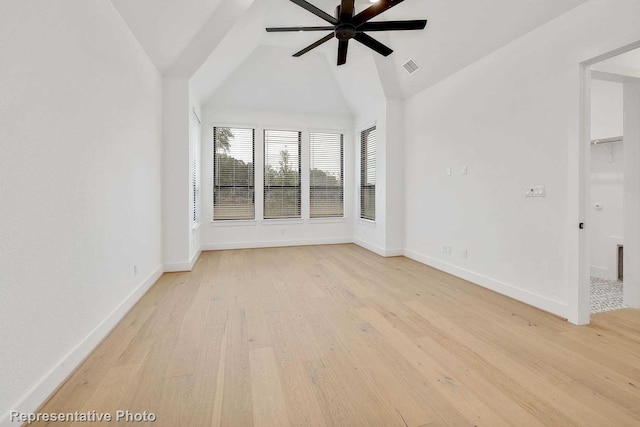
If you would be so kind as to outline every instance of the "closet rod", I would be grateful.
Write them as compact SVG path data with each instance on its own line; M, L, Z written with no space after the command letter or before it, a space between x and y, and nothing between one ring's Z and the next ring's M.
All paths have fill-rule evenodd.
M605 138L599 139L595 139L591 141L591 145L596 145L612 143L624 141L622 136L618 136L616 137Z

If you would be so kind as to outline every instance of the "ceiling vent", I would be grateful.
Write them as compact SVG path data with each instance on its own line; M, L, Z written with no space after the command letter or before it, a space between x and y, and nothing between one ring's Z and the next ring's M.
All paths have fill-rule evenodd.
M413 59L409 59L406 63L403 64L403 68L411 75L418 71L420 67L417 65Z

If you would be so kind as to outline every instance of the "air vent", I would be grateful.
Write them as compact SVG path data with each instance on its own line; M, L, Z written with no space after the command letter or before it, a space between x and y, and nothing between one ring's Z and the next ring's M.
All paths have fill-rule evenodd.
M413 59L409 59L405 64L403 64L404 69L411 75L418 71L420 67L417 65Z

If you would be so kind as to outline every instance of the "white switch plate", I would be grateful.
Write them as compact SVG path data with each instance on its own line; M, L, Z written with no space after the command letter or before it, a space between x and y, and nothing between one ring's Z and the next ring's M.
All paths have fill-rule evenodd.
M546 193L545 186L530 186L525 188L525 197L545 197Z
M461 170L461 174L463 175L467 175L468 173L468 168L467 166L463 166Z
M447 176L451 176L452 174L452 169L450 168L446 168L446 174Z

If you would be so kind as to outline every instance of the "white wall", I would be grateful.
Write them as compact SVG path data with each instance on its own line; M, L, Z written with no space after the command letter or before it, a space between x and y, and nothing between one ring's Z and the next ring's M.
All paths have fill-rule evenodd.
M618 142L591 146L591 201L590 205L591 215L588 230L589 235L591 275L612 280L617 280L617 267L618 245L623 245L623 220L624 144ZM623 132L623 84L599 80L591 80L591 139L598 139L622 136Z
M387 124L386 102L382 102L374 106L369 106L368 110L360 114L356 120L354 139L356 141L354 163L354 167L356 179L356 189L354 201L354 209L355 215L353 233L353 241L357 244L366 248L380 255L386 255L386 147ZM360 218L360 172L361 164L360 160L361 146L360 140L362 131L374 125L376 126L376 190L375 221L371 221Z
M3 2L0 22L0 258L0 416L6 425L6 411L13 409L28 412L35 410L106 334L161 273L161 109L161 84L159 75L109 1L90 0L62 2Z
M640 265L638 261L640 255L640 210L640 83L637 79L624 83L624 145L625 149L624 168L625 172L624 195L624 231L625 235L624 260L624 304L630 307L640 308Z
M395 256L403 254L404 242L404 175L403 171L404 151L404 101L390 99L378 104L376 109L370 107L357 117L355 134L356 144L355 170L356 178L356 197L354 201L355 220L354 225L354 242L382 256ZM376 217L375 221L364 220L359 218L360 212L360 139L361 131L370 127L375 124L377 130L376 153Z
M191 81L189 95L190 100L189 117L190 122L189 131L189 159L195 160L199 166L200 172L200 183L201 187L199 197L199 208L200 220L197 224L193 222L191 210L193 202L190 200L190 214L189 216L191 227L189 241L189 256L190 264L195 262L200 253L202 244L201 239L202 208L203 203L202 184L206 177L202 177L202 133L203 127L201 122L203 115L199 99L196 95L192 87ZM193 161L189 162L189 176L193 176ZM194 151L194 144L199 144L200 151ZM191 189L191 177L190 180L190 199L192 198Z
M578 312L575 304L578 286L579 158L580 62L640 40L640 28L637 24L640 2L592 0L537 29L407 101L406 110L405 147L406 251L407 255L577 322ZM524 198L524 189L531 185L546 185L546 198ZM442 254L443 243L452 246L452 255ZM445 176L446 167L452 167L453 176ZM462 166L468 166L468 175L461 175ZM468 259L461 256L468 249Z
M190 204L190 122L191 118L190 103L189 80L180 78L164 78L162 83L163 133L163 150L162 171L163 175L162 198L163 240L163 261L165 271L181 271L190 270L192 231Z
M351 242L353 233L353 218L354 178L353 169L347 166L354 164L354 155L353 124L350 116L310 115L240 109L209 110L205 109L203 129L203 211L202 248L206 250L217 249L335 243ZM261 220L263 197L261 193L263 178L263 129L282 129L303 131L302 148L302 172L309 170L308 131L338 131L343 133L345 138L345 217L341 219L309 219L308 204L309 197L308 184L308 175L302 174L302 218L286 220ZM212 180L208 178L213 176L213 126L227 126L252 127L256 129L255 149L256 197L256 221L221 221L213 222Z

